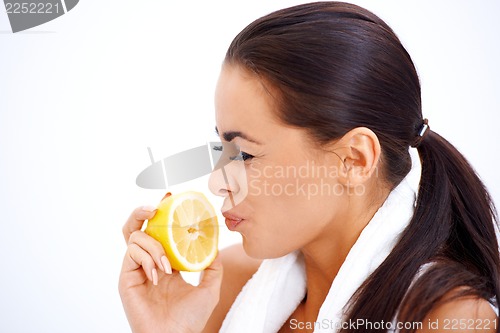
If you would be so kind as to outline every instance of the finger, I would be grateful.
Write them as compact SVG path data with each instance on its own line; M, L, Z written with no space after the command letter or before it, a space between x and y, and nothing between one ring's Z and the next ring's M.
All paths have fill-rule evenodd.
M173 273L171 264L166 256L162 256L161 259L161 261L164 273L168 274L172 274Z
M161 201L162 201L172 195L171 192L167 192L164 197L163 197Z
M129 244L136 244L148 253L153 259L155 263L163 272L167 273L171 273L171 266L166 256L165 251L161 243L152 237L141 231L137 230L130 235L129 240Z
M146 251L136 244L129 244L124 264L124 271L133 271L138 269L142 267L142 269L146 275L148 279L156 285L158 281L158 277L155 266L155 263L153 259Z
M122 229L123 235L127 244L131 234L136 231L141 229L143 225L145 220L150 219L154 216L156 212L156 208L152 206L142 206L136 208L129 217Z
M209 289L214 295L219 295L220 291L223 273L223 267L222 262L219 255L217 256L210 266L207 267L202 273L200 282L199 286L205 288Z

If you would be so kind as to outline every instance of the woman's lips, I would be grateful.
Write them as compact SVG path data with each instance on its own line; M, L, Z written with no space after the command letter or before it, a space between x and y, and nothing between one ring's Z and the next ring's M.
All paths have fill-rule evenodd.
M221 214L225 217L225 223L229 230L234 231L239 224L241 224L244 220L244 219L236 215L225 212Z

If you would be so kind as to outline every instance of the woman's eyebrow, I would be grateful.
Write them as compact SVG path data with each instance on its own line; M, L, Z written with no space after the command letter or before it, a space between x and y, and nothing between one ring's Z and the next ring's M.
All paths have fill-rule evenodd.
M261 144L258 141L251 138L242 132L238 131L226 131L228 132L223 132L222 136L226 141L231 142L234 138L239 137L245 140L256 144ZM215 127L215 131L218 136L219 134L219 132L217 127Z

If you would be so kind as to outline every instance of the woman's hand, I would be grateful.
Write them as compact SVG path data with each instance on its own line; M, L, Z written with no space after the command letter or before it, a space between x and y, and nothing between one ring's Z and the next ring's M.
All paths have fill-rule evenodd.
M130 325L134 333L179 332L202 332L219 299L222 276L222 266L219 257L204 271L199 285L195 287L185 282L177 271L172 271L161 244L140 230L144 221L153 217L155 212L152 208L141 207L134 210L123 228L123 233L128 246L123 263L119 283L119 290L123 305Z

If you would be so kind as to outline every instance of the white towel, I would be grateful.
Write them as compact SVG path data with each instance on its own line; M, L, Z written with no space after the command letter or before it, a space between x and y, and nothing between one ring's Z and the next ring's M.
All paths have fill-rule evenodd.
M412 158L412 169L403 181L392 191L383 205L379 209L368 224L363 230L347 256L332 284L325 300L320 309L314 331L316 333L337 332L344 314L343 309L353 294L373 271L384 261L393 248L401 233L407 226L413 214L415 202L421 171L421 166L417 150L410 149L410 154ZM306 293L306 276L303 258L300 252L294 252L280 258L264 260L259 269L244 287L234 302L223 323L220 333L275 333L281 328L303 299Z

